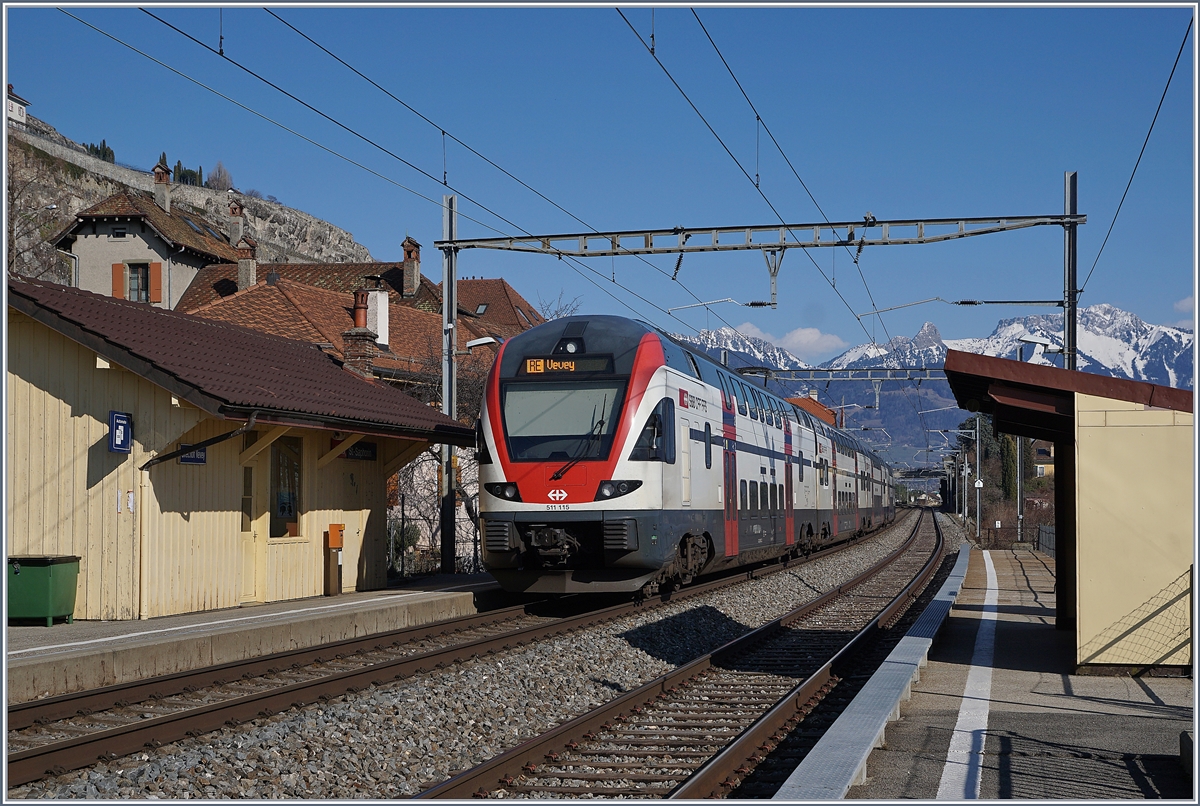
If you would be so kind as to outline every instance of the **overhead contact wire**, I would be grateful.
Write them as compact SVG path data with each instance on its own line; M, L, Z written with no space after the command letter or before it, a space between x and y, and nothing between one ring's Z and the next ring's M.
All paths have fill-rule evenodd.
M827 224L833 224L803 179L759 112L717 44L693 7L691 10L695 19L750 108L755 115L756 121L768 135L797 180ZM900 363L889 332L879 312L857 256L844 246L845 251L850 255L859 274L875 315L887 338L888 351L899 369ZM909 397L903 385L898 383L906 398L916 411L924 429L926 424L918 406ZM871 335L871 344L878 344ZM860 322L862 317L855 316ZM926 448L929 440L926 436Z
M533 237L529 231L462 191L448 184L416 165L303 100L226 55L221 54L202 41L142 7L142 12L198 45L221 58L335 125L421 174L435 183L442 184L476 206L529 237ZM683 322L669 312L627 287L616 283L622 289L676 321ZM604 276L572 257L558 253L559 258L566 258L572 263L587 268L600 276ZM511 238L510 234L489 226L493 231ZM475 219L467 217L471 221L479 222Z
M1154 115L1130 177L1101 246L1084 282L1078 293L1082 293L1091 277L1112 232L1141 160L1160 112L1193 25L1194 19L1189 19L1187 29Z
M382 180L438 207L444 209L445 204L405 185L333 149L318 142L171 66L100 28L60 8L62 13L98 33L186 80L243 110L352 165ZM582 274L576 266L570 267L635 315L646 316L614 295L608 290ZM506 237L512 237L511 234L461 212L460 216L487 229ZM671 318L677 318L635 292L618 283L614 284ZM572 257L559 254L572 263L580 263ZM688 324L682 323L686 327L696 330ZM593 272L590 267L582 266Z
M593 232L599 233L598 229L556 202L468 144L447 131L437 123L385 88L292 24L269 9L263 7L263 10L302 38L441 133L443 140L443 162L445 151L444 140L448 138L550 205ZM636 258L665 276L670 276L660 267L640 255L632 254ZM701 298L683 283L678 284L697 302L701 302ZM732 325L716 313L717 318L732 329ZM621 244L616 244L616 249L629 253ZM671 278L678 282L677 277Z

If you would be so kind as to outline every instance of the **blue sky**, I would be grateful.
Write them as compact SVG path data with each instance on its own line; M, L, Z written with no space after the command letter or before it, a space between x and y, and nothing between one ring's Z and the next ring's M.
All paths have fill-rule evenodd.
M1122 195L1194 10L1179 8L703 8L698 14L788 157L830 220L887 219L1061 214L1064 170L1078 171L1080 211L1089 217L1079 236L1080 282L1087 276ZM443 172L443 128L597 230L773 224L779 220L613 8L275 8L276 13L438 124L431 127L256 7L163 8L153 12L215 48L223 31L225 54L439 179ZM239 190L253 188L346 229L379 260L397 260L406 234L423 243L423 273L440 280L441 207L397 186L401 184L439 202L446 188L318 116L133 7L70 7L69 12L218 91L387 177L388 182L246 112L51 7L6 6L6 77L36 115L78 142L106 140L120 162L149 169L162 151L189 167L225 164ZM1027 307L963 308L934 303L856 319L860 313L924 299L1054 299L1063 296L1062 230L1046 227L931 245L865 249L861 277L844 250L810 251L846 304L800 250L789 251L780 274L777 310L722 305L667 314L660 309L729 297L745 302L770 295L763 257L753 251L688 257L673 282L674 256L650 258L662 274L633 257L590 259L593 275L551 258L469 250L460 255L460 276L506 277L530 301L580 297L583 312L631 314L680 333L729 324L772 339L813 363L869 339L913 334L929 319L949 338L987 335L998 319L1050 310ZM1136 177L1081 304L1111 303L1156 324L1193 320L1195 207L1193 36L1189 38ZM657 55L789 224L819 221L822 217L769 140L688 8L660 8L652 13ZM444 163L450 185L508 219L509 224L462 199L461 235L577 232L585 227L448 140ZM622 9L643 38L653 30L650 8Z

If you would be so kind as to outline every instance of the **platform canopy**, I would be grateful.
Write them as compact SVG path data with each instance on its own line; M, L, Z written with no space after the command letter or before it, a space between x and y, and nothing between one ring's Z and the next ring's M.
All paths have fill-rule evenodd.
M1074 394L1078 393L1142 404L1150 407L1192 412L1193 392L1142 382L1081 372L952 350L948 350L944 366L947 378L959 406L968 411L992 415L995 431L1051 441L1074 437Z

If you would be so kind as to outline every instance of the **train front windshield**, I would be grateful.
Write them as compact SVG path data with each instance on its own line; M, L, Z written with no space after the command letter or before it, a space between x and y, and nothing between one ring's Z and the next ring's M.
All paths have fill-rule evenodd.
M609 453L624 399L626 383L622 380L602 380L598 381L568 381L506 382L502 388L502 409L510 456L519 461L589 459L606 459Z

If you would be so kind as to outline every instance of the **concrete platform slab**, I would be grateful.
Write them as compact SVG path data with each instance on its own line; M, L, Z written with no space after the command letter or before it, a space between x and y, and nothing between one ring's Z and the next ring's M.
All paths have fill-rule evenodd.
M253 606L138 621L104 622L82 621L50 628L9 625L6 630L6 696L9 704L204 667L474 614L479 611L477 588L486 587L487 579L454 577L442 581L458 590L425 590L399 588Z
M980 799L1195 799L1194 786L1180 758L1180 731L1194 730L1193 681L1182 677L1104 677L1072 674L1074 656L1071 632L1054 629L1054 560L1036 552L992 551L997 580L996 629L988 717L979 764ZM884 746L870 753L866 782L849 789L847 799L936 799L959 712L983 606L986 584L981 553L974 551L962 591L907 702L901 706L901 718L887 727Z

